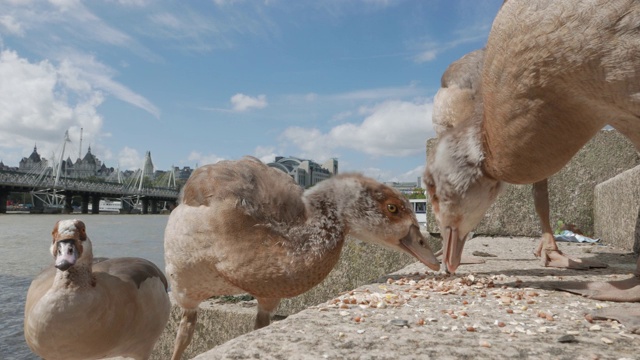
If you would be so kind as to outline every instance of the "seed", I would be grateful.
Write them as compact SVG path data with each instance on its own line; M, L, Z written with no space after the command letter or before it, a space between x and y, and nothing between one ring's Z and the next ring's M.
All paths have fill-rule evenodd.
M473 326L469 326L465 329L469 332L475 332L475 328Z
M479 344L481 347L490 348L491 346L492 345L488 342L484 340L480 340Z

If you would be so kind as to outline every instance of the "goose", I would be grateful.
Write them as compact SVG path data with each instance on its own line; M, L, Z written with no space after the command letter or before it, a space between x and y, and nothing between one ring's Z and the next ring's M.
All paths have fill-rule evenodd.
M85 223L78 219L58 220L53 229L50 251L55 260L53 265L42 271L32 282L28 291L25 306L24 333L27 344L34 353L49 360L99 359L120 356L136 359L148 359L169 318L170 302L167 292L167 281L161 270L149 261L139 258L93 259L91 239L87 236Z
M498 194L504 183L530 184L542 181L558 171L604 126L610 125L624 135L640 150L640 19L640 2L628 0L545 0L533 1L506 0L494 20L486 47L482 71L481 100L472 115L442 135L428 158L424 177L438 223L444 234L444 264L450 272L456 272L467 235L475 227ZM640 257L634 275L628 279L606 283L567 283L557 288L601 300L628 302L640 302Z
M281 298L292 297L305 292L321 282L330 272L338 260L347 235L404 252L414 256L433 270L438 270L440 266L420 231L418 222L407 199L395 189L358 174L341 174L320 182L308 190L304 190L285 172L268 166L252 156L233 161L229 160L199 167L190 177L182 190L179 205L171 212L165 231L165 252L166 270L173 298L183 311L176 338L172 360L180 359L191 340L195 326L199 303L213 296L249 293L258 301L255 329L266 327Z
M478 49L463 56L449 65L442 76L440 88L434 98L432 121L437 136L441 136L445 132L472 116L474 111L483 111L475 109L482 104L480 88L482 67L484 56L484 49ZM533 184L532 189L535 209L539 219L542 231L542 235L538 247L533 251L534 255L542 260L542 265L546 267L585 269L600 267L604 267L608 265L593 260L572 258L563 253L558 247L554 237L549 215L550 211L549 203L548 180L544 179ZM477 260L467 258L460 263L478 262Z

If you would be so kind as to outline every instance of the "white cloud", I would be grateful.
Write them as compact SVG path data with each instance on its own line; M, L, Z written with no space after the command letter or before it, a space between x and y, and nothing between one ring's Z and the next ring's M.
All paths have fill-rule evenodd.
M24 32L21 23L11 15L2 15L4 16L0 16L0 25L1 25L8 31L13 34L20 36L24 35Z
M103 94L99 91L76 83L48 61L33 63L21 57L14 51L7 50L0 52L0 129L0 147L11 148L21 148L25 157L31 153L35 142L41 155L47 156L61 144L63 135L66 130L71 130L72 134L78 134L80 127L84 128L89 141L98 133L104 121L97 111L97 107L101 105L104 99ZM11 159L14 164L20 159Z
M126 170L136 170L142 168L143 164L144 157L135 149L128 147L124 147L118 154L118 165L121 171Z
M412 169L399 175L387 177L387 181L400 182L410 182L417 181L418 177L422 179L424 172L424 165L420 165ZM424 187L424 183L419 186Z
M364 113L368 113L361 123L347 123L336 126L326 133L314 128L291 127L285 130L282 136L284 142L295 146L302 152L301 156L310 158L323 159L336 156L336 151L341 148L354 150L372 156L390 156L394 157L416 155L423 151L426 139L433 136L431 117L432 109L432 102L422 101L409 102L405 101L385 101L373 107L360 110Z
M226 159L214 154L203 154L196 151L192 151L188 157L188 161L194 164L194 166L200 166L209 164L213 164Z
M331 120L334 121L341 121L346 119L353 115L353 112L351 111L345 111L341 112L332 116Z
M101 89L119 99L148 112L158 119L160 116L160 110L150 101L143 96L135 92L113 79L117 75L114 70L96 60L94 56L69 51L61 62L59 71L66 85L75 90L82 90L86 91L92 88Z
M414 57L414 61L419 63L428 62L433 60L436 58L439 51L434 49L430 49L432 50L427 50L422 52Z
M262 94L256 97L252 97L241 93L238 93L232 96L230 101L232 105L233 110L239 112L247 111L253 109L260 109L264 108L268 105L266 95Z
M277 152L275 147L267 146L258 146L254 151L254 156L258 158L264 163L269 163L275 161L275 157L279 155L281 155Z

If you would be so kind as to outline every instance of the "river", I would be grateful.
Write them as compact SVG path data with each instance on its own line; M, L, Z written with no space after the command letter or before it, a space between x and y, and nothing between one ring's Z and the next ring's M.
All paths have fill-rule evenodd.
M24 304L28 288L32 279L44 268L52 264L53 259L49 251L52 230L55 222L61 219L78 218L85 222L88 236L92 240L94 257L114 257L129 256L145 258L153 262L164 272L163 235L168 215L90 215L82 214L64 215L0 214L0 301L0 359L9 360L40 359L31 353L24 340L23 331Z

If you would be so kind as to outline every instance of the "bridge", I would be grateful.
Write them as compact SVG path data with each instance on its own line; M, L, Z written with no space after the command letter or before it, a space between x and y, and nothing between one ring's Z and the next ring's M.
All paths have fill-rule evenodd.
M81 212L85 214L89 213L89 203L91 203L91 213L98 214L100 198L118 198L123 200L122 205L128 204L130 210L137 204L141 204L141 210L143 214L159 212L158 205L163 202L173 204L178 200L178 190L170 188L148 188L128 186L120 183L104 182L95 182L79 179L62 178L50 175L4 171L0 171L0 213L6 213L8 194L14 192L28 192L41 199L40 204L35 208L43 208L47 206L60 206L62 213L72 213L72 197L81 196Z

